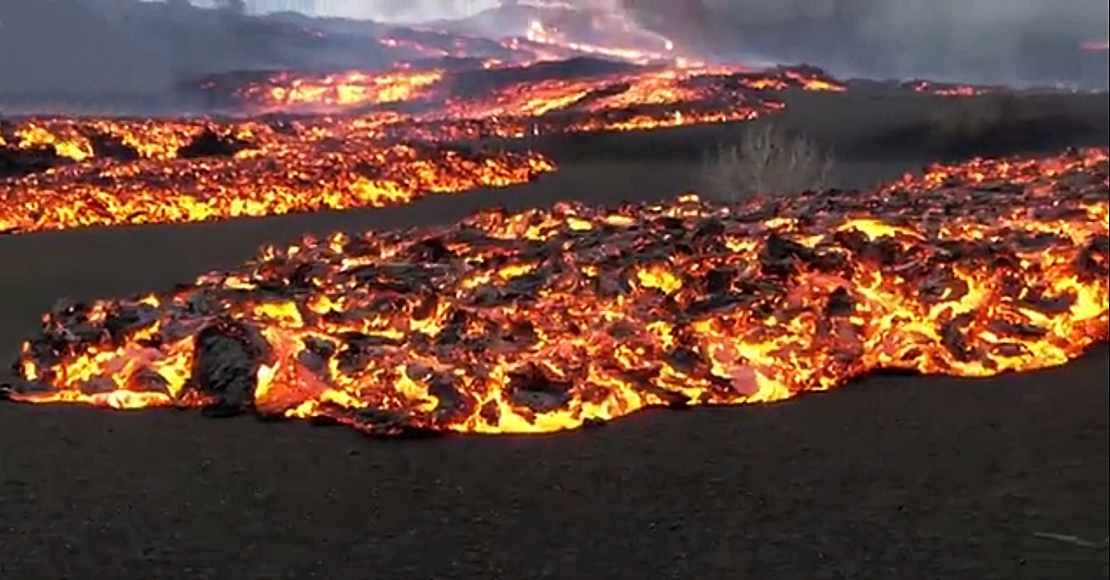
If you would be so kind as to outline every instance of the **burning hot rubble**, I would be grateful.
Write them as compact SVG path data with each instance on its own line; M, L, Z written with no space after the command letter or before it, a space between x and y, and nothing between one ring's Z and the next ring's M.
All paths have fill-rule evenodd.
M8 126L0 139L0 168L8 177L0 181L0 232L28 232L96 225L187 222L310 211L403 204L429 193L447 193L526 182L555 168L551 162L537 153L494 152L443 144L385 143L372 120L356 119L291 122L245 122L47 119Z
M879 368L977 377L1062 364L1107 337L1110 248L1107 150L1070 151L1050 158L979 160L947 166L869 191L824 191L718 207L688 195L663 205L629 205L613 210L569 204L515 214L489 209L448 228L330 236L283 249L270 248L237 270L210 274L174 291L120 300L60 304L43 318L42 334L26 342L15 368L22 379L6 391L11 400L32 403L80 403L113 408L202 407L217 415L253 412L264 416L329 419L372 434L393 435L414 432L526 433L565 430L626 415L647 406L754 404L832 388Z
M730 66L706 67L641 66L586 59L578 59L517 66L480 66L473 68L401 69L376 73L355 71L316 74L284 72L262 76L241 74L204 79L204 96L213 105L251 113L396 113L406 122L441 122L461 119L523 124L534 127L531 132L565 132L589 130L628 130L746 120L764 111L781 107L773 93L786 90L843 91L846 87L819 69L808 67L785 67L755 72ZM516 131L500 131L502 135L513 136Z

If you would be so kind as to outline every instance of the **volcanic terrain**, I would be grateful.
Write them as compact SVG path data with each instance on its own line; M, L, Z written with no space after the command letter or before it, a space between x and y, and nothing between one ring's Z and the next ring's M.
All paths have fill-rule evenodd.
M839 79L807 65L763 69L693 62L664 47L610 47L566 40L538 24L519 40L495 41L437 30L395 29L380 36L383 51L400 51L389 70L222 72L181 82L178 96L207 114L109 116L17 111L0 124L0 253L4 294L0 347L13 363L0 406L0 573L6 578L473 578L735 578L1093 578L1110 576L1106 545L1108 477L1108 116L1105 93ZM831 188L728 200L700 190L707 156L767 122L806 135L835 154L839 172ZM437 440L399 443L396 436L448 436ZM244 414L281 423L213 419Z

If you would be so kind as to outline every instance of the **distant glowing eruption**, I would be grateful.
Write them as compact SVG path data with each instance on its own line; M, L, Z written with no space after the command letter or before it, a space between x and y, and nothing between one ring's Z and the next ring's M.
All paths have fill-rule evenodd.
M1081 44L1081 46L1084 50L1094 52L1107 52L1110 48L1110 39L1102 38L1104 39L1098 39L1086 41Z

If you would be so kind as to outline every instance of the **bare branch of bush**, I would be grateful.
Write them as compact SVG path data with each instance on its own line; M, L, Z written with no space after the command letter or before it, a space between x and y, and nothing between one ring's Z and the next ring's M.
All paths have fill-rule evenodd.
M716 154L706 161L701 174L704 193L717 199L735 201L759 194L789 194L829 187L834 176L835 164L832 155L806 136L793 134L770 122L756 122L749 126L738 143L720 145Z

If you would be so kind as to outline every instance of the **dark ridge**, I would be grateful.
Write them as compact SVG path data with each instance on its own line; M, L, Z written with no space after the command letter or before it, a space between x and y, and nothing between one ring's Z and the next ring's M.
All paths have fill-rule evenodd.
M494 89L519 83L535 82L551 80L583 79L605 75L626 73L644 68L638 65L629 64L594 58L583 57L557 61L541 62L527 66L522 66L497 69L481 69L462 72L452 78L451 92L453 96L462 97L485 94Z
M137 149L125 143L119 138L113 135L102 133L97 133L89 137L95 157L111 159L116 161L125 162L139 160L141 156Z
M51 147L42 147L22 148L7 146L0 148L0 179L7 178L16 178L41 172L74 162L70 159L60 156Z
M249 144L232 136L221 135L207 127L203 132L178 151L178 159L192 159L206 157L229 157L246 148Z

